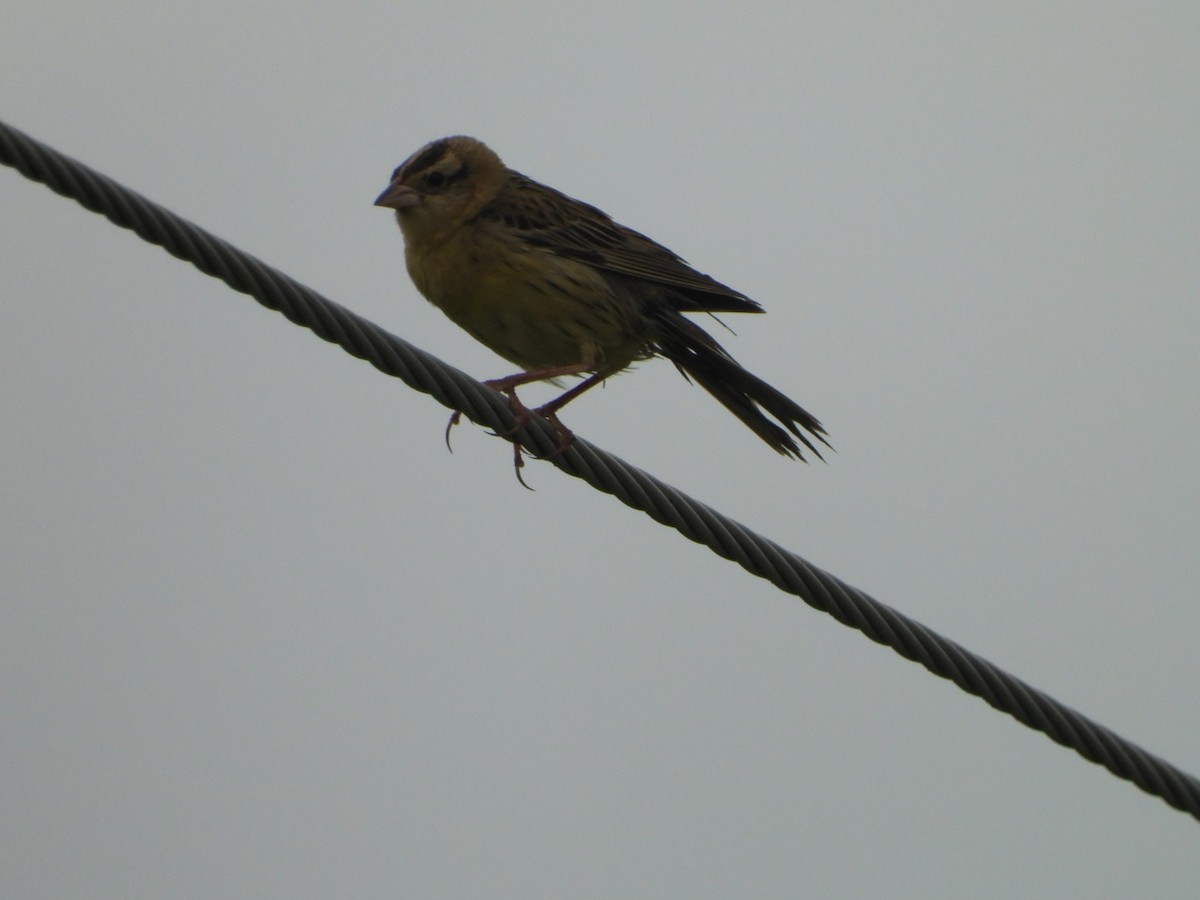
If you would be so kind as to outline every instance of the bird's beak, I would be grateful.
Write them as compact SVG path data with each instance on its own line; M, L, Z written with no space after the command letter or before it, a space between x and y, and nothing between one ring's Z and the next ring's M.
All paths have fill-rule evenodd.
M373 203L377 206L391 208L397 210L401 210L421 204L421 195L414 189L397 181L389 185Z

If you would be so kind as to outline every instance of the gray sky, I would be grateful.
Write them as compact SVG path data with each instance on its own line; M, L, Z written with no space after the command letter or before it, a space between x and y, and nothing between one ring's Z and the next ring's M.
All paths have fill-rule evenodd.
M7 897L1195 897L1200 883L1200 833L1195 822L886 650L544 464L530 463L531 495L513 481L508 447L468 424L444 451L444 409L80 207L0 170L2 617L0 621L0 893ZM825 421L838 453L812 467L781 459L665 362L648 363L567 409L574 430L780 542L1185 769L1200 774L1198 335L1200 331L1200 8L1195 3L609 4L591 9L415 3L64 4L16 2L0 31L0 115L480 378L510 371L419 297L403 271L401 238L389 213L371 206L395 164L428 139L461 131L487 140L514 168L597 205L763 303L770 315L731 320L730 352Z

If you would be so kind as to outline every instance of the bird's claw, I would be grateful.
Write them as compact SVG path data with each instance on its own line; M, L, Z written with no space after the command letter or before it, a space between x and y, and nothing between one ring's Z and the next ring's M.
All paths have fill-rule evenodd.
M456 409L450 418L445 430L444 436L444 440L448 450L453 453L450 437L451 431L461 420L462 412Z
M522 470L525 465L522 445L515 439L517 434L529 425L533 412L520 401L513 386L507 383L507 379L502 379L495 382L483 382L490 387L504 394L508 399L510 410L515 418L513 428L500 432L490 432L494 435L505 438L513 444L514 454L514 472L521 485L529 490L535 490L523 479ZM558 447L549 453L535 458L540 459L553 459L570 447L574 440L574 434L560 422L553 411L540 408L536 411L547 418L561 438ZM461 422L462 414L461 410L454 410L445 429L444 438L448 451L453 452L450 439L452 429Z
M514 473L521 486L528 490L532 491L536 490L527 484L522 475L522 470L525 465L523 455L523 448L516 440L512 441L514 456Z

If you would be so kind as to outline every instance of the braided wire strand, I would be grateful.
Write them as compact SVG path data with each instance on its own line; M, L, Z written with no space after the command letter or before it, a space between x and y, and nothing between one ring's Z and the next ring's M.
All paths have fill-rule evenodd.
M729 560L912 661L1111 772L1200 821L1200 781L980 657L663 482L578 438L567 451L551 456L551 463ZM153 243L341 348L500 434L509 433L516 424L506 400L494 390L105 176L0 121L0 161ZM545 457L557 448L557 434L546 421L536 416L514 437L530 452Z

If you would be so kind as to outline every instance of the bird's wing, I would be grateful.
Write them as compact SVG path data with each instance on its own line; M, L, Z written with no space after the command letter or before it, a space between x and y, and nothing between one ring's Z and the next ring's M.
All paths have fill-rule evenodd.
M501 224L518 237L532 245L618 275L649 281L672 289L669 294L673 306L680 312L762 312L761 306L741 293L692 268L672 251L647 237L615 222L602 211L512 171L511 176L503 191L480 212L481 217Z

